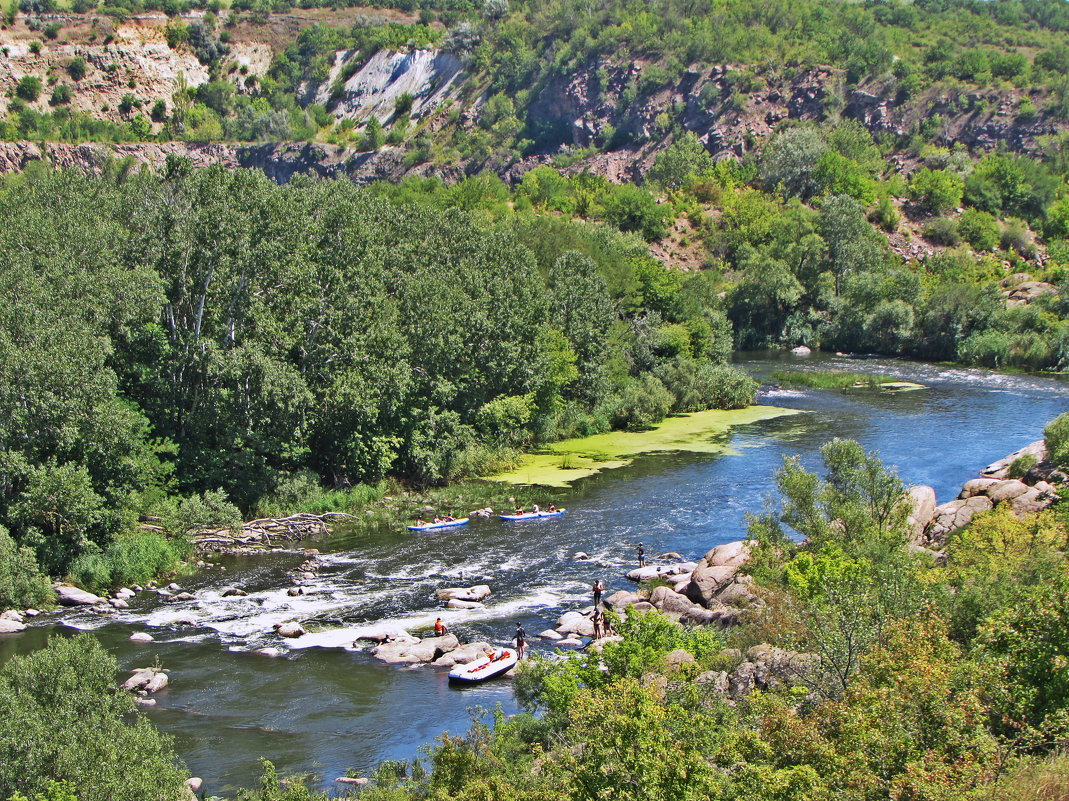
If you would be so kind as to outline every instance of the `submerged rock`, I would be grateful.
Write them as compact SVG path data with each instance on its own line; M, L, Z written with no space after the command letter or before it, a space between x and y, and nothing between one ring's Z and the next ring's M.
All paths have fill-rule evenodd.
M492 594L489 586L484 584L466 588L445 588L438 590L436 596L439 601L459 600L480 602Z
M351 777L343 776L335 779L334 782L344 784L351 786L364 786L369 783L369 779L365 777Z

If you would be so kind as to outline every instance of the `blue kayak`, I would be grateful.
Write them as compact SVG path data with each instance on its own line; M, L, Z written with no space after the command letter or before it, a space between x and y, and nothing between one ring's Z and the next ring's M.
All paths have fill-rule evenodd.
M552 511L526 512L520 515L514 514L510 515L502 514L498 516L503 520L516 521L530 520L558 516L562 515L567 509L562 508Z
M465 517L449 521L444 521L437 523L426 523L422 525L411 526L407 526L407 529L413 531L423 531L464 525L469 522L469 518Z

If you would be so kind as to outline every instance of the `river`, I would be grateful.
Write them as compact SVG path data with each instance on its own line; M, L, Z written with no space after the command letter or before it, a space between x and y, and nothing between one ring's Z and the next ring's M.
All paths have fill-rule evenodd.
M41 624L18 636L0 639L0 660L42 646L49 635L91 628L125 669L152 664L157 654L172 682L147 713L158 727L175 737L178 750L210 795L257 783L260 756L272 759L282 772L314 771L328 784L350 767L365 773L381 760L411 758L443 731L466 732L472 707L518 709L507 680L459 690L448 686L444 670L384 666L352 642L360 627L389 619L416 630L429 628L439 613L461 638L505 642L519 620L531 636L550 626L562 612L589 604L589 584L600 576L609 593L632 585L622 575L634 565L635 543L642 540L648 554L674 551L695 560L713 546L745 536L745 512L761 510L784 454L796 454L810 470L819 467L819 446L834 436L854 438L895 466L906 483L933 485L940 503L951 499L981 467L1042 436L1044 424L1069 408L1069 383L1055 377L1014 375L889 360L856 360L815 354L807 359L763 353L738 355L738 363L758 378L783 365L882 373L925 385L916 391L836 391L763 389L757 402L804 412L734 428L725 454L664 454L641 457L629 466L582 479L568 490L530 492L528 501L569 507L561 518L519 524L474 520L466 528L435 535L367 528L336 534L320 548L324 565L307 596L290 598L286 573L302 560L292 553L226 558L227 572L209 571L184 581L197 601L165 604L145 594L133 600L131 609L108 622L87 614L67 615L61 625ZM437 587L488 582L494 591L485 611L443 611L433 598ZM290 643L281 658L269 659L250 652L266 645L287 647L272 631L273 623L300 619L313 633ZM134 631L151 631L157 642L137 646L126 639ZM237 584L251 593L245 598L221 598L222 589ZM175 618L190 616L197 626L174 625ZM577 550L590 554L588 562L572 559Z

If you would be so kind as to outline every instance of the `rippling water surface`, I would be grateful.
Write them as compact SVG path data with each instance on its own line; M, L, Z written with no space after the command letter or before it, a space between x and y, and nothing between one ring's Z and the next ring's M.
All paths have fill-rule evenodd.
M695 559L717 544L743 537L745 512L760 510L784 454L797 454L811 470L819 466L819 447L833 436L855 438L898 469L905 482L933 485L940 502L951 499L981 467L1042 436L1044 423L1069 408L1069 385L1063 380L884 360L742 354L739 363L759 378L778 367L835 368L891 375L923 384L926 389L906 392L765 389L757 402L805 411L735 429L729 436L731 455L659 455L640 458L632 466L584 479L569 491L531 492L527 503L553 501L570 510L561 518L515 524L475 520L467 527L431 535L381 529L337 534L323 549L323 569L305 597L290 598L286 573L302 560L291 554L227 559L228 573L213 572L188 580L196 602L159 604L145 596L134 600L132 610L107 623L90 615L67 617L65 626L39 626L19 636L0 640L0 659L41 646L50 633L69 633L73 627L92 629L125 668L151 664L156 655L171 672L171 684L148 715L172 735L193 774L204 777L208 793L257 782L260 756L271 758L283 771L315 770L328 782L350 767L365 771L382 759L411 758L443 730L462 734L470 724L470 707L517 709L508 681L455 690L442 670L384 666L352 643L361 629L391 621L411 630L428 629L439 614L462 638L505 642L519 620L531 635L550 626L563 611L588 604L593 578L603 578L608 594L630 585L621 575L634 564L634 544L643 540L648 554L674 551ZM433 598L438 587L487 582L494 589L485 611L444 611ZM313 633L287 644L273 634L274 622L300 619ZM158 642L134 646L126 638L135 630L149 630ZM250 651L268 645L288 649L280 659L263 658ZM245 598L222 598L223 589L238 584L251 593ZM573 561L576 551L589 553L590 561ZM174 623L191 616L196 627Z

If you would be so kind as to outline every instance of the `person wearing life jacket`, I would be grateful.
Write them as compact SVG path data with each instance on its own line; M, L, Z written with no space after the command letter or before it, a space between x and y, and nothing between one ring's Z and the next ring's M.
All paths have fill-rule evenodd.
M435 636L438 637L444 636L449 631L439 616L436 620L434 627Z

